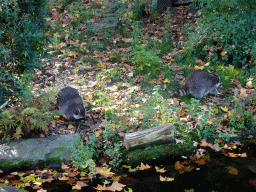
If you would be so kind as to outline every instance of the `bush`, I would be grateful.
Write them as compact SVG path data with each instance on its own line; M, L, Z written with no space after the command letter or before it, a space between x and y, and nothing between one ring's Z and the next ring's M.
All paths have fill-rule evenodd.
M205 0L193 0L194 5L197 5L200 9L202 16L199 20L195 33L190 35L187 47L187 58L192 57L195 59L209 60L218 63L229 63L241 67L250 68L254 66L252 64L255 57L256 27L256 16L255 18L256 10L256 1L247 0L245 1L233 0L211 1Z
M13 137L18 138L35 129L42 131L46 134L48 131L48 126L49 122L52 118L52 116L59 115L62 113L57 110L51 112L51 107L56 104L56 89L50 89L45 93L40 93L32 94L28 86L27 90L24 89L24 95L21 99L22 103L21 103L16 107L10 108L0 113L0 137L4 137L6 141L10 141Z
M20 75L26 71L30 71L36 68L40 68L41 66L40 58L45 51L44 47L49 40L46 34L46 23L45 19L47 14L46 4L44 0L28 0L24 1L14 0L13 1L7 0L2 0L0 6L0 57L1 77L0 84L0 96L1 98L9 96L6 90L17 87L17 80L23 76ZM11 95L15 93L14 91Z

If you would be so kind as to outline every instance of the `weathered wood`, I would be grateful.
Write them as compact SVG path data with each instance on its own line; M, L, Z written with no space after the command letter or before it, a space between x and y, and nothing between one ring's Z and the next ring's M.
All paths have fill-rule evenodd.
M158 144L169 143L174 140L174 128L173 124L169 123L171 124L166 124L155 127L145 130L125 134L124 141L124 146L125 146L127 150L131 149L144 147L150 145Z

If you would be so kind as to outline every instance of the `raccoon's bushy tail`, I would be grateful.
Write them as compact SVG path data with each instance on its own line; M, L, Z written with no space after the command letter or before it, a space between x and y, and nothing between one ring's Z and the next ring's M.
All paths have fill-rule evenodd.
M187 95L187 93L185 89L186 88L180 88L176 90L175 90L173 94L172 95L172 96L177 98L181 97L185 95Z

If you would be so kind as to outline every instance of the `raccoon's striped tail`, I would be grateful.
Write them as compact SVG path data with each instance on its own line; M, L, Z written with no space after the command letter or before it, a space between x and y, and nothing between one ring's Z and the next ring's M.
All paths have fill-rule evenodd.
M184 88L180 88L175 91L174 92L172 95L173 97L177 98L181 97L185 95L187 95L187 93L185 89Z

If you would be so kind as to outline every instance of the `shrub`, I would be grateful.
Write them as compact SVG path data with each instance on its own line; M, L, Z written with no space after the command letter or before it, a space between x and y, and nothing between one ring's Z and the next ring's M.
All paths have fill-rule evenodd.
M193 3L199 7L202 15L198 22L198 25L194 33L190 35L187 45L187 50L186 59L193 57L195 59L199 58L205 60L209 60L217 63L221 63L223 62L232 64L241 67L251 68L255 56L256 28L255 30L256 22L256 16L255 18L256 10L256 1L252 1L248 0L244 1L234 0L210 1L206 0L193 0Z
M50 110L51 108L56 102L55 94L56 90L50 89L45 93L41 93L33 94L29 88L28 90L24 90L23 96L24 95L21 99L22 103L21 103L16 107L10 108L0 113L0 136L4 136L7 141L10 141L12 137L18 138L22 135L27 133L35 129L43 131L44 133L48 132L48 126L49 120L51 120L53 115L61 115L57 110L53 111Z
M49 40L46 34L46 23L45 18L48 12L46 8L46 2L43 0L28 0L24 1L14 0L2 0L0 6L0 66L1 70L0 91L0 97L5 97L9 96L6 90L10 88L14 88L18 85L17 83L18 79L22 77L22 73L33 70L35 68L40 68L41 66L40 58L45 52L44 47ZM14 91L12 94L16 93Z
M97 157L98 153L97 154L98 141L97 137L93 134L91 134L88 144L85 145L85 144L82 140L79 146L73 151L72 156L72 161L74 165L82 169L88 170L92 172L93 170L94 172L95 164L93 158Z

